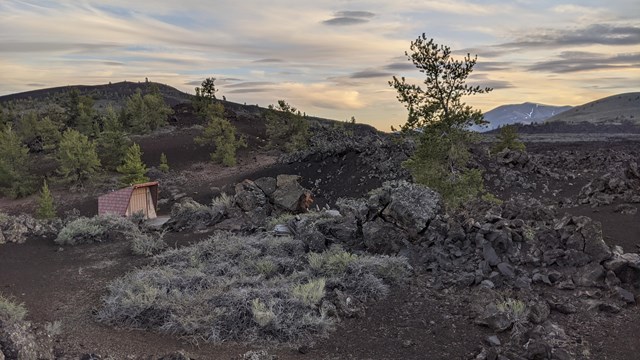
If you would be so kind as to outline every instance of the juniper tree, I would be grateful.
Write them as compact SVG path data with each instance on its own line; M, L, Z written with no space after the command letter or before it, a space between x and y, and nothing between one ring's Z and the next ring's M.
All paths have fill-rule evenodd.
M41 219L51 219L56 216L55 207L52 195L50 191L46 180L44 180L43 185L40 192L39 199L39 205L36 214L37 217Z
M480 125L485 123L481 111L473 109L462 101L463 96L487 93L493 89L467 85L466 81L477 61L477 56L473 57L468 53L462 60L454 59L449 47L437 44L423 34L410 44L410 52L405 52L406 56L424 76L423 87L406 81L405 77L399 78L395 76L388 84L397 90L397 99L408 109L408 117L406 122L401 128L404 133L417 133L418 145L414 154L405 162L405 166L410 170L415 181L431 187L442 194L448 204L454 207L483 191L482 175L480 170L467 167L471 156L468 148L476 139L473 133L467 130L471 125Z
M117 167L117 171L122 174L121 183L124 185L128 185L145 182L149 180L145 175L148 170L141 158L142 152L138 144L134 143L127 149L122 165Z

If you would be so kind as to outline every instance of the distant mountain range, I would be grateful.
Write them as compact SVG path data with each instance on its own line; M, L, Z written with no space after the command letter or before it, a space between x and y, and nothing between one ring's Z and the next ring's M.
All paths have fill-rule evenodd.
M610 96L575 107L570 110L551 117L546 121L551 122L561 121L570 124L575 124L585 122L600 125L617 125L625 123L634 123L640 126L640 92L634 92L630 93L626 93Z
M515 104L503 105L484 113L484 119L490 123L482 127L476 126L472 127L473 130L482 132L494 130L502 126L516 123L525 124L540 123L552 117L562 113L572 108L571 106L553 106L534 103L527 102L520 104Z

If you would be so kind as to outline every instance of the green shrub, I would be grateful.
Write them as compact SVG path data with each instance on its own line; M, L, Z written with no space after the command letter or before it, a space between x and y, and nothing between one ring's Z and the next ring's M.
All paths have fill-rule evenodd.
M53 198L47 184L46 180L45 180L41 189L40 195L38 200L39 204L36 214L37 217L41 219L53 219L56 215L55 207L53 202Z
M5 322L10 322L21 321L26 317L27 311L24 304L15 303L7 298L0 294L0 321Z
M287 103L283 100L278 100L278 106L270 105L266 115L266 130L269 143L269 147L279 149L288 152L293 152L306 148L310 137L308 121L302 116L301 112Z
M276 216L271 217L267 222L266 227L268 230L272 230L276 225L282 224L286 224L292 219L296 217L296 216L297 215L285 212L281 214Z
M119 216L109 214L95 216L91 218L82 217L68 223L58 234L57 238L54 240L56 244L63 245L75 245L98 242L104 242L112 239L115 237L119 237L123 238L130 234L136 234L140 231L137 226L127 219Z
M512 337L516 337L522 334L524 330L526 324L528 320L529 311L526 305L523 301L511 298L508 298L503 301L495 305L500 312L505 314L509 320L513 323L512 328Z
M340 275L347 271L348 267L357 259L357 256L347 252L338 246L334 246L328 250L322 253L308 253L308 261L311 268L318 273L336 275Z
M318 279L314 279L305 284L301 284L297 285L293 288L291 292L293 297L301 301L306 305L312 307L317 305L322 299L325 295L325 287L326 281L323 277Z
M269 308L259 299L255 298L252 302L252 311L253 317L260 327L264 327L268 325L275 319L275 315L273 311Z
M222 207L226 209L230 209L233 205L235 200L234 201L234 197L229 195L225 193L221 193L218 197L212 199L212 204L211 202L212 207Z
M259 273L264 275L267 279L273 275L278 272L278 268L276 264L272 261L268 259L261 259L256 262L256 268Z
M519 151L525 151L526 147L519 139L519 135L516 126L512 125L507 125L500 128L500 131L497 137L498 142L494 146L492 150L495 153L508 149Z
M169 170L170 169L168 163L165 153L161 153L160 162L159 166L158 167L159 170L165 173L167 173Z
M164 233L160 234L159 236L155 236L151 234L141 233L131 234L131 248L132 252L136 255L151 256L165 249L167 246L163 239Z

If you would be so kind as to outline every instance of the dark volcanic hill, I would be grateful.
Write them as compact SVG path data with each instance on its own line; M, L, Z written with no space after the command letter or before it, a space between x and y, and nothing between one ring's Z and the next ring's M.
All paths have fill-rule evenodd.
M621 94L611 96L587 103L552 117L546 121L553 122L560 121L571 124L584 123L617 125L626 122L640 124L640 92L634 92Z
M482 127L473 126L473 130L484 132L496 129L501 126L518 123L525 124L530 124L543 122L553 116L571 109L571 106L555 106L526 102L521 104L513 104L503 105L489 111L484 114L484 119L490 123L486 126Z
M181 103L188 102L192 96L179 90L165 84L149 82L134 82L125 81L121 82L99 85L73 85L35 90L24 92L0 96L0 105L9 102L21 104L17 107L17 111L28 108L36 108L40 105L51 103L57 103L69 90L76 89L84 96L89 96L94 99L96 108L102 107L109 103L117 107L123 106L129 96L134 94L138 88L144 93L150 92L152 85L156 85L163 96L166 103L172 106Z

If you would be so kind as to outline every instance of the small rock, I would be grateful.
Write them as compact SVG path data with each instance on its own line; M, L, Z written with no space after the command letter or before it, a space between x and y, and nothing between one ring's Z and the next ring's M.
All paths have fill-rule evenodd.
M508 263L502 262L497 265L497 267L501 274L506 277L511 278L515 277L515 274L514 267Z
M567 302L549 302L550 309L558 312L564 314L572 314L577 312L577 308L572 304Z
M495 250L490 243L485 243L483 247L483 255L484 259L488 262L488 264L492 266L496 266L500 263L500 259L497 254Z
M539 273L537 273L533 275L532 280L535 283L543 283L548 285L552 285L548 275L546 275Z
M605 283L609 286L611 287L620 285L621 283L621 281L612 270L608 270L606 274Z
M598 310L602 311L603 312L615 314L620 312L621 310L619 306L610 303L606 303L602 302L597 305Z
M408 348L413 346L416 344L411 340L405 340L402 342L402 346L405 348Z
M535 324L541 324L547 319L550 314L550 309L549 305L545 302L538 302L529 306L529 312L528 317L531 322Z
M485 340L489 345L494 347L501 346L501 342L497 335L494 335L487 337Z
M561 290L574 290L576 287L574 283L571 279L567 279L567 280L562 281L557 284L557 288Z
M636 300L634 294L627 290L623 288L619 287L615 287L615 290L618 296L618 298L624 301L628 304L635 304Z
M595 263L588 264L578 269L573 276L573 280L575 284L579 286L590 287L597 287L602 286L604 281L605 275L605 271L603 267L598 263L594 262Z
M480 287L483 287L489 289L493 289L495 286L493 282L489 280L484 280L480 283Z

